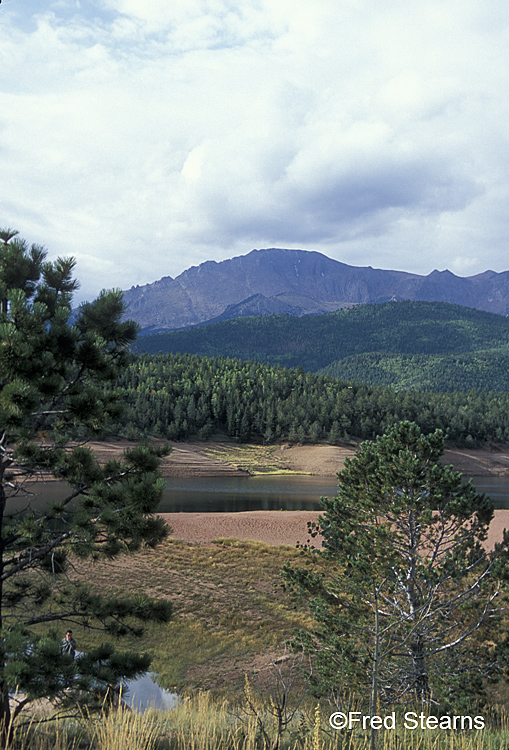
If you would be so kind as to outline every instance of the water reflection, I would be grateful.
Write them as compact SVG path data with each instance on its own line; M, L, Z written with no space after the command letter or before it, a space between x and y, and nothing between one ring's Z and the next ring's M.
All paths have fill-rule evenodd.
M166 513L179 512L237 512L257 510L318 510L320 496L332 497L336 494L337 484L335 477L319 477L296 475L262 475L250 477L169 478L159 510ZM491 498L496 509L509 509L509 477L479 477L472 477L477 491L487 493ZM63 500L68 494L68 487L62 482L47 482L34 485L31 489L38 494L30 497L30 504L32 508L44 509L49 500ZM26 500L19 498L16 502L18 510L26 506Z
M509 509L509 477L499 477L473 476L472 479L477 491L485 493L491 498L495 509Z
M180 700L178 695L159 687L153 678L154 673L148 673L135 680L127 681L125 689L122 693L122 699L131 709L143 712L150 709L159 710L168 710L177 706Z
M336 478L302 476L275 475L271 476L212 478L192 478L168 480L160 512L238 512L254 510L318 510L321 496L334 497L338 488ZM509 477L472 477L477 492L485 492L490 496L496 509L509 509Z
M198 478L169 479L160 508L160 512L237 512L259 510L317 510L320 496L332 496L336 493L337 481L333 478L279 475L270 476L262 475L250 477Z

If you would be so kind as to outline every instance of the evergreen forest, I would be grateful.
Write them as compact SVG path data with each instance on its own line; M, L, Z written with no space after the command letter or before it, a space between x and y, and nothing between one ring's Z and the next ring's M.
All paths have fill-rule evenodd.
M428 390L398 391L391 387L366 385L337 379L320 373L307 372L301 367L289 369L280 366L223 357L205 357L194 354L136 355L117 381L116 388L121 393L126 407L122 419L112 426L112 434L129 439L156 436L173 440L183 440L191 437L208 438L219 433L238 440L269 443L281 441L340 443L350 439L370 439L383 433L398 420L414 421L426 434L441 427L450 442L466 447L479 445L488 441L509 443L509 392L481 391L477 390L440 392Z
M345 358L324 368L319 372L345 380L388 386L398 390L414 389L429 390L439 392L456 390L467 391L472 389L503 392L509 390L509 350L491 349L462 354L401 354L367 353Z
M139 337L133 348L137 353L188 353L211 357L223 356L236 359L257 361L289 368L301 367L306 371L319 372L344 380L389 386L396 389L432 390L437 392L478 390L503 392L509 390L509 321L506 317L447 303L406 301L364 305L327 314L298 318L287 315L268 315L238 318L210 325Z

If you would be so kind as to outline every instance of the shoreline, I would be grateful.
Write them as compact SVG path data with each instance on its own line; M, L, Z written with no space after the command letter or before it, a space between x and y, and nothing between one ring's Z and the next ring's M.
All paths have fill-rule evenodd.
M355 446L307 445L284 444L272 446L243 445L221 440L201 442L168 442L173 452L162 461L162 476L166 478L248 476L254 473L280 473L309 474L321 477L336 477L347 459L355 454ZM273 546L282 545L295 546L297 542L308 542L307 521L316 521L320 511L248 511L234 513L166 513L160 514L173 530L170 538L188 543L209 544L218 539L234 538L240 541L259 542ZM492 445L481 449L448 448L444 453L443 462L453 466L467 476L509 476L509 446ZM105 441L90 444L100 462L113 458L120 458L124 449L134 444L127 441ZM509 528L509 510L496 510L490 529L487 542L489 548L502 539L503 528ZM153 444L163 444L167 441L159 440Z
M169 443L173 451L162 462L162 476L166 478L248 476L254 473L305 474L334 479L344 465L345 460L354 455L355 446L305 445L284 444L273 446L243 445L225 441L209 441L190 443ZM190 543L209 544L218 539L234 538L240 541L260 542L265 544L294 546L298 542L308 542L307 521L316 521L320 511L279 511L273 510L224 513L165 513L159 514L174 529L170 538ZM443 462L452 465L466 476L484 476L509 477L509 446L492 446L481 449L468 449L449 448L444 452ZM124 450L134 444L127 441L104 441L90 444L101 463L112 458L120 458ZM509 527L509 510L496 510L490 529L487 544L491 549L496 541L501 541L503 529ZM160 439L153 444L165 444Z
M196 513L183 512L158 514L171 527L170 539L192 544L209 545L219 540L234 539L240 542L257 542L271 546L288 546L295 547L297 543L303 544L310 541L313 546L320 546L319 536L316 540L310 540L307 529L308 522L317 521L320 511L246 511L228 513L224 512ZM490 525L487 539L484 547L489 550L493 549L495 544L502 541L504 529L509 528L509 510L495 510L493 519Z
M201 442L168 442L171 448L171 454L162 461L161 470L163 478L248 476L254 474L306 474L323 477L336 477L343 467L346 459L353 457L356 449L354 445L332 446L327 444L305 445L284 443L279 445L264 446L216 440ZM442 460L467 476L509 476L509 446L491 445L484 448L475 449L447 448ZM105 441L89 443L101 462L114 458L119 458L125 449L134 445L127 441ZM164 440L156 440L153 444L165 444Z
M192 544L208 545L219 540L234 539L240 542L257 542L271 546L294 546L299 542L303 544L308 541L307 522L316 521L320 513L319 511L263 511L258 511L194 513L190 512L168 513L157 514L172 528L169 538Z

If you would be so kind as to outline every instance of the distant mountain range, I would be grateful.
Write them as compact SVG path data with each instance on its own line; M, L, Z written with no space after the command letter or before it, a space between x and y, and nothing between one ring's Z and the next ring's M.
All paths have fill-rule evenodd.
M434 271L426 276L397 271L351 266L329 258L320 253L300 250L271 248L258 250L221 262L209 261L185 271L176 278L165 277L151 284L133 287L123 294L128 307L128 315L141 325L143 334L186 328L250 315L285 314L294 316L317 315L358 304L405 300L447 302L504 315L509 315L509 271L498 273L489 270L471 277L459 277L448 271Z

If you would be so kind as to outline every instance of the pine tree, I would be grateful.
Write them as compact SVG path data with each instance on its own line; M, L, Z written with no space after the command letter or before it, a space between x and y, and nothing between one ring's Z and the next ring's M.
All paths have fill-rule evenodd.
M99 627L112 634L140 632L140 623L153 619L167 621L172 607L140 595L136 600L112 598L105 601L84 584L73 583L68 562L74 557L92 560L137 550L144 544L155 545L168 533L162 521L153 515L160 500L163 482L157 475L162 451L139 445L126 451L124 458L100 466L85 440L102 432L120 413L120 394L104 388L129 363L128 345L136 338L137 324L122 319L125 311L121 291L102 292L94 302L82 305L74 320L70 306L78 283L73 279L74 260L66 258L47 263L45 250L18 238L10 229L0 234L0 628L0 727L5 741L10 719L8 692L22 693L16 712L32 699L47 697L64 706L89 701L123 677L128 678L147 670L148 660L135 654L117 655L109 645L74 661L60 651L60 635L48 628L76 624ZM37 501L37 480L55 478L69 487L65 499L49 501L43 509Z
M490 552L484 547L493 511L491 501L451 467L439 462L444 449L444 436L439 430L425 437L414 423L402 422L374 441L364 442L352 460L347 460L339 476L338 493L335 498L322 498L323 514L311 530L314 538L322 537L322 548L305 550L311 565L298 568L287 566L282 573L288 584L305 599L316 621L316 629L307 636L308 647L315 652L322 688L348 686L369 695L370 708L376 710L379 701L387 704L411 701L447 708L456 688L473 693L476 675L482 677L491 657L484 647L487 637L476 639L489 624L495 633L496 613L503 609L508 569L509 534Z

